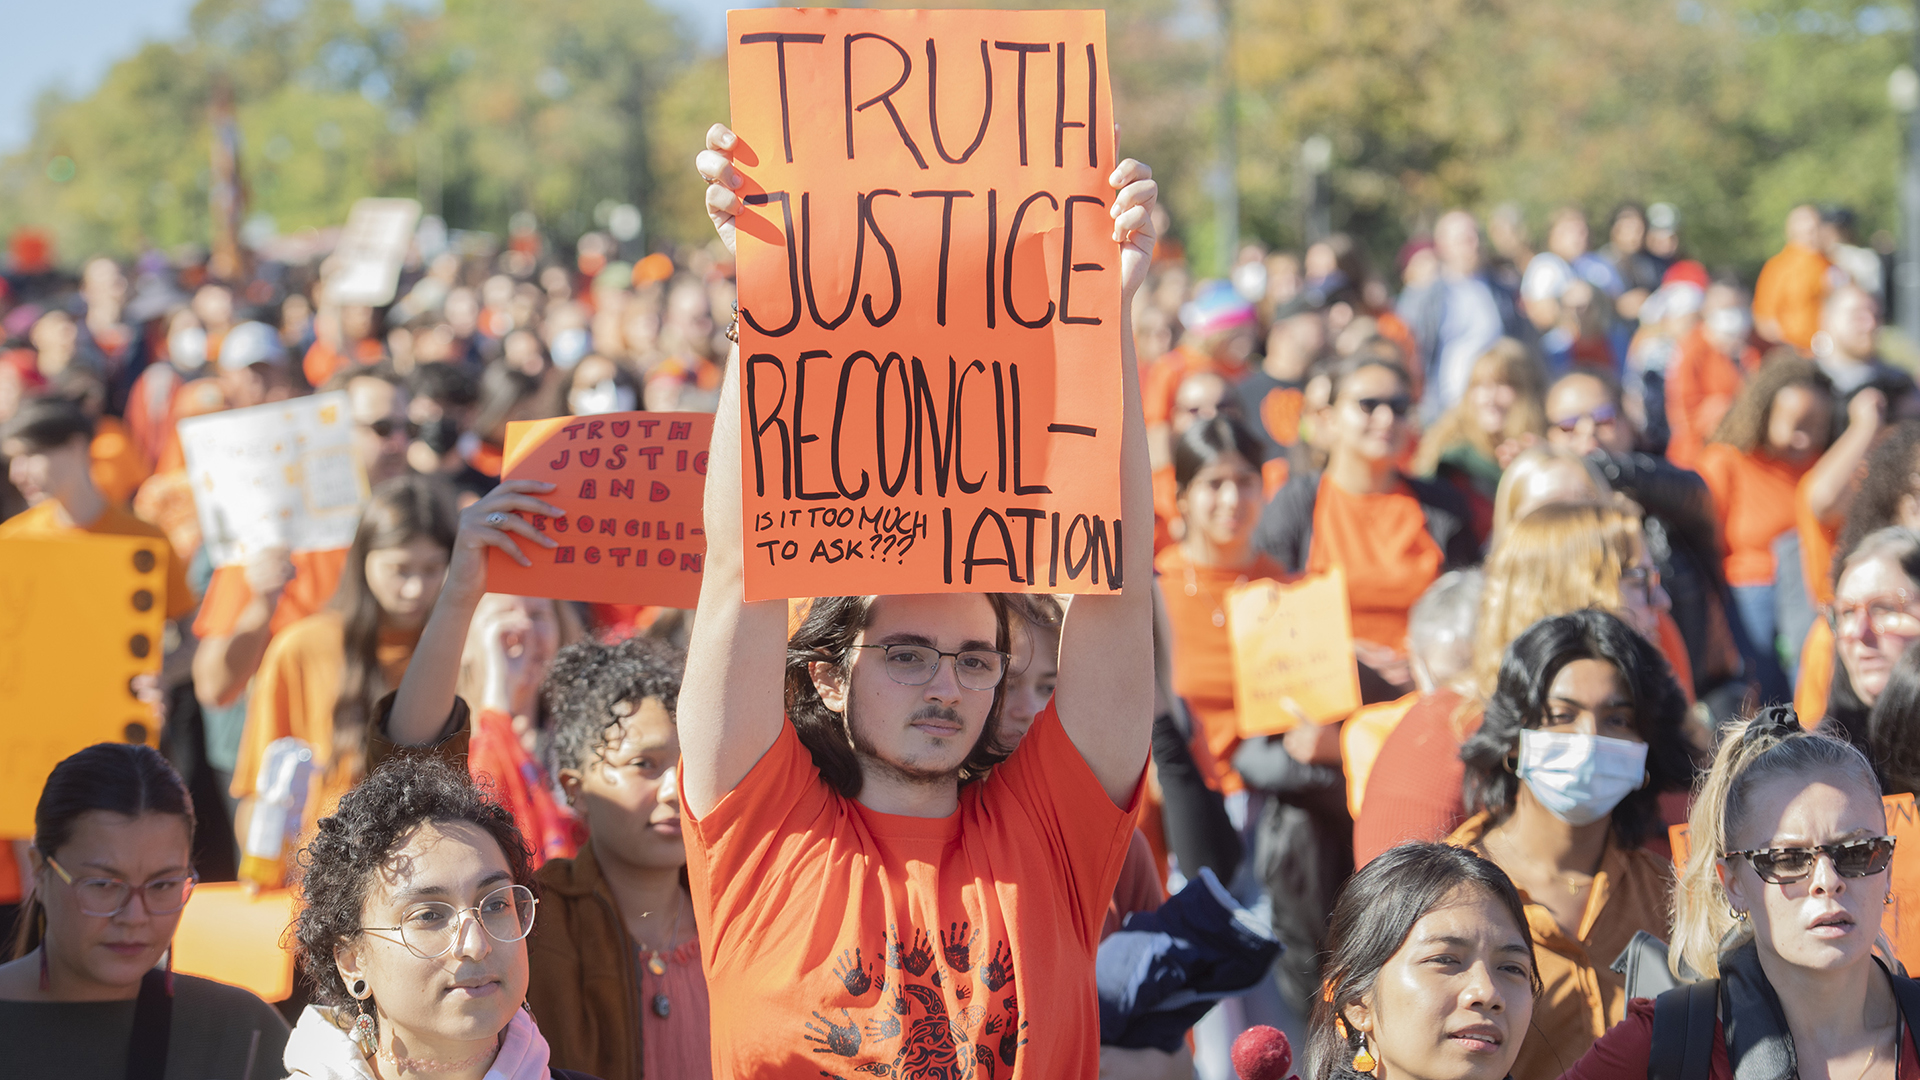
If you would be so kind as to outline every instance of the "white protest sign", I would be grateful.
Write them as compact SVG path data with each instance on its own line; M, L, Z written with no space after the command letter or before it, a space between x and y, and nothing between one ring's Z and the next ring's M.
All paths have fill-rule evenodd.
M399 275L406 258L421 211L420 203L410 199L369 198L356 201L331 260L326 280L328 295L334 302L378 307L390 303L395 296Z
M215 566L239 565L263 548L278 546L296 552L344 548L351 542L367 485L352 446L353 425L346 392L333 392L182 420L178 426L205 543Z

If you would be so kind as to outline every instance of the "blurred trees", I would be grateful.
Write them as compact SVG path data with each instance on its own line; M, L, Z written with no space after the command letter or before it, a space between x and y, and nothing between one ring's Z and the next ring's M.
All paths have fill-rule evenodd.
M1901 126L1886 101L1886 77L1909 51L1914 15L1905 0L1348 0L1114 0L1106 6L1123 151L1155 165L1178 232L1210 270L1220 71L1216 16L1230 3L1237 79L1241 234L1297 247L1304 221L1296 175L1302 139L1324 134L1335 149L1328 179L1333 225L1356 234L1383 258L1446 207L1519 203L1538 230L1548 209L1568 201L1587 207L1596 227L1619 199L1668 200L1682 209L1687 246L1716 265L1752 270L1778 243L1784 210L1799 200L1846 202L1860 213L1863 234L1895 227ZM724 60L699 53L672 17L644 0L448 0L437 10L403 5L362 17L351 0L201 0L184 41L150 45L119 63L89 97L42 101L32 144L0 164L0 233L24 222L55 225L66 255L206 239L209 99L223 83L236 99L252 210L285 231L341 223L352 200L365 195L414 195L457 227L503 232L509 215L527 209L562 242L589 228L608 199L642 207L648 241L705 239L707 227L689 158L708 122L727 115ZM1043 6L1083 6L1086 0L1037 0Z

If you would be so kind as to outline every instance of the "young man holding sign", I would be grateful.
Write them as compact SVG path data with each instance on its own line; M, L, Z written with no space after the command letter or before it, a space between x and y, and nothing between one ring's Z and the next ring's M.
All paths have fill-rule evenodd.
M1062 631L1057 693L1010 755L997 748L1012 597L959 592L819 598L789 647L785 602L748 600L743 483L741 356L730 363L715 430L705 505L708 557L679 710L689 864L712 997L716 1076L1096 1077L1100 1039L1093 981L1094 948L1132 832L1154 700L1150 625L1151 489L1128 312L1150 262L1155 186L1146 167L1129 159L1111 172L1110 218L1119 260L1118 347L1104 376L1121 384L1120 505L1114 548L1119 580L1075 599ZM730 248L748 179L733 167L743 143L716 124L698 161L713 222ZM1081 237L1083 258L1112 257L1099 236Z

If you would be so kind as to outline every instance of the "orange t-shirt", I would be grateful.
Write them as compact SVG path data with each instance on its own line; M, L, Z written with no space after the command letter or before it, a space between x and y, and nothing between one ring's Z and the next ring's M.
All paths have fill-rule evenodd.
M1835 667L1835 643L1831 626L1822 618L1816 618L1811 625L1801 649L1798 676L1794 697L1794 704L1800 723L1811 731L1826 717Z
M1353 637L1403 651L1410 608L1439 575L1445 555L1427 530L1423 508L1403 482L1392 493L1356 494L1343 490L1323 474L1318 485L1307 571L1311 575L1322 574L1339 565L1345 572Z
M1828 272L1832 264L1823 254L1797 244L1790 243L1766 262L1756 282L1752 304L1752 314L1756 323L1771 321L1778 324L1783 340L1805 353L1810 351L1812 338L1819 328L1821 308L1828 291Z
M1203 372L1220 374L1230 383L1236 382L1246 374L1247 368L1245 364L1227 364L1183 346L1168 351L1150 365L1142 382L1142 402L1145 422L1150 425L1168 422L1179 385L1188 375Z
M1703 449L1695 465L1712 493L1720 526L1726 578L1731 586L1768 585L1774 581L1776 569L1772 545L1781 534L1795 528L1796 487L1812 465L1791 465L1763 452L1745 453L1725 443L1711 443Z
M1236 720L1231 641L1225 618L1225 598L1230 589L1262 578L1285 582L1293 579L1278 562L1261 553L1248 568L1236 570L1194 566L1182 547L1176 543L1160 552L1155 560L1171 629L1173 689L1186 702L1196 722L1192 748L1198 765L1211 787L1226 792L1240 791L1244 785L1230 763L1240 740Z
M943 819L879 814L827 785L789 722L741 782L701 818L683 810L690 883L710 992L713 1070L716 1077L921 1076L1094 1080L1099 1071L1099 1020L1094 978L1095 951L1132 838L1139 787L1125 809L1115 805L1067 735L1050 701L1013 753L985 779L961 788L959 810Z
M115 504L127 504L140 485L151 473L151 467L132 438L125 423L113 416L102 416L96 422L96 433L90 445L90 474L96 486Z
M61 504L49 497L27 510L0 523L0 539L55 539L76 534L110 535L154 538L164 541L167 559L165 612L168 619L178 619L193 609L196 599L188 584L186 563L166 540L163 530L136 517L131 511L110 503L98 519L83 528L62 524L57 513Z
M1829 524L1820 520L1809 503L1807 482L1804 476L1796 488L1794 503L1794 522L1799 541L1802 570L1806 587L1815 604L1829 604L1833 601L1832 561L1840 527L1845 519Z
M294 574L285 588L270 620L270 629L277 633L294 623L320 611L334 595L345 564L347 548L290 553ZM239 616L253 598L243 566L236 565L214 569L193 628L196 636L203 639L231 634Z
M1350 815L1358 819L1364 800L1366 784L1382 746L1422 695L1415 691L1393 701L1364 706L1350 715L1342 725L1340 734L1341 758L1347 777L1347 803Z
M1681 340L1678 355L1666 374L1666 410L1670 433L1666 457L1681 468L1693 468L1700 452L1744 385L1746 373L1736 361L1717 351L1707 339L1703 328L1697 327ZM1757 363L1757 355L1741 357L1743 362L1750 359Z
M249 690L248 712L229 793L239 799L253 794L262 760L272 742L285 736L303 739L312 749L319 776L309 787L308 809L302 820L305 834L318 819L330 813L358 777L333 769L334 715L345 662L343 615L331 609L299 621L272 638ZM398 688L420 634L381 631L376 643L376 661L386 688Z

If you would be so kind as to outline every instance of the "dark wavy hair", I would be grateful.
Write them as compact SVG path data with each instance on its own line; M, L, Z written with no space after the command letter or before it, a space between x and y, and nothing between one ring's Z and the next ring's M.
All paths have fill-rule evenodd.
M1660 823L1657 798L1664 791L1688 789L1695 769L1682 730L1688 714L1685 697L1663 655L1649 642L1614 615L1597 609L1589 609L1539 620L1518 636L1506 649L1480 728L1463 744L1459 755L1465 766L1465 797L1469 811L1491 810L1494 825L1506 819L1513 810L1520 783L1509 762L1518 751L1521 730L1540 726L1546 715L1550 687L1562 668L1578 659L1600 660L1616 668L1632 699L1635 728L1647 744L1648 782L1621 801L1611 814L1614 835L1623 847L1636 847Z
M1258 472L1264 459L1263 447L1246 426L1230 416L1218 415L1208 420L1197 422L1186 429L1173 444L1172 453L1176 493L1183 493L1200 470L1230 453L1239 455L1251 469Z
M530 850L508 810L475 785L466 770L427 756L405 755L383 764L342 798L333 814L319 819L313 838L296 856L299 911L291 930L295 957L318 1003L360 1012L373 1009L372 999L354 1001L334 960L335 947L360 936L365 903L379 872L410 831L420 824L466 822L486 832L499 844L514 882L538 894Z
M1780 347L1769 352L1760 369L1743 388L1720 423L1710 436L1709 442L1729 444L1744 453L1751 453L1765 445L1773 404L1779 393L1791 387L1801 387L1823 395L1833 409L1834 395L1831 380L1814 361L1804 359L1790 348ZM1834 426L1830 421L1828 435L1829 444L1833 436Z
M450 487L441 479L412 474L387 480L373 490L350 545L332 607L343 615L343 647L344 655L334 713L334 736L330 769L353 775L361 768L366 726L379 699L394 688L385 685L377 655L382 609L368 586L365 560L375 550L404 546L418 539L429 539L451 555L459 521Z
M659 700L671 717L675 717L685 661L684 654L670 643L638 635L610 645L587 639L568 646L558 652L541 689L552 719L553 761L555 769L581 769L591 760L600 758L620 739L619 731L628 715L617 711L622 702L633 706L650 697Z
M1899 523L1902 502L1910 496L1920 498L1920 420L1903 420L1893 425L1875 440L1865 460L1859 487L1848 507L1845 523L1836 541L1835 551L1850 552L1868 534ZM1836 560L1833 567L1833 577L1836 582L1841 564Z
M180 816L187 825L189 853L196 824L191 798L181 777L161 754L144 744L100 743L81 750L60 761L47 777L35 809L33 847L44 856L54 856L70 841L77 820L86 813L100 811L136 818L150 813ZM17 918L11 958L25 955L40 946L43 909L40 899L29 891Z
M845 716L828 708L818 695L808 666L818 662L831 663L850 675L851 645L869 622L875 596L815 597L803 621L789 638L785 670L785 702L788 716L824 781L846 798L857 798L864 781ZM995 690L987 721L972 751L961 765L959 777L962 786L984 778L1013 748L1002 747L1000 725L1005 686L1004 677ZM1021 595L989 593L982 595L992 607L996 622L996 650L1012 654L1010 618L1023 618L1045 626L1048 620Z
M1306 1076L1311 1080L1355 1080L1351 1062L1359 1047L1359 1033L1334 1022L1344 1019L1344 1010L1372 992L1379 971L1402 946L1415 924L1459 888L1477 888L1494 899L1510 914L1519 937L1527 942L1532 988L1537 995L1541 985L1523 904L1509 877L1494 863L1464 848L1439 843L1407 842L1382 852L1346 882L1335 901L1329 921L1321 994L1316 995L1310 1020Z

